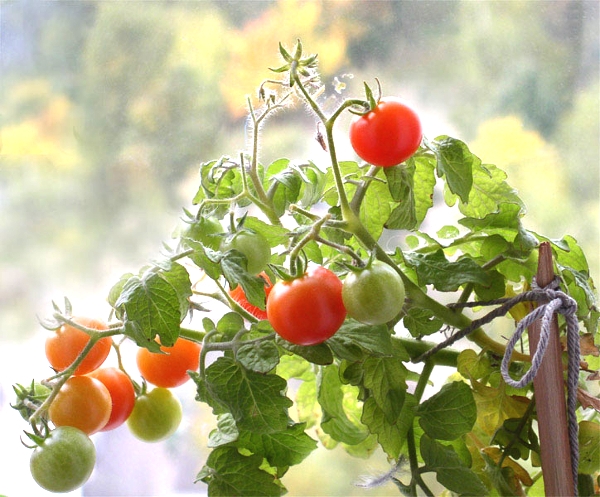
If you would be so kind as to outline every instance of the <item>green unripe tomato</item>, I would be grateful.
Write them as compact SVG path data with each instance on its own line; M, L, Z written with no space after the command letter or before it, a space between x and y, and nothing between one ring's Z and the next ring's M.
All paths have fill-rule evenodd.
M70 492L82 486L89 478L93 470L96 459L96 453L94 445L90 438L83 432L76 428L68 426L62 426L53 430L46 439L40 442L31 455L30 462L30 470L33 478L39 486L51 492Z
M244 230L236 233L231 237L224 241L221 247L221 251L236 250L243 254L247 260L247 271L252 274L257 274L263 271L266 267L271 257L271 248L266 238L259 233Z
M169 389L158 387L151 391L142 395L137 398L132 412L127 420L128 427L133 435L143 441L150 442L156 442L161 441L171 436L177 429L182 419L182 406L180 401Z
M201 243L205 246L214 250L218 250L220 246L222 239L221 233L223 232L222 226L218 220L213 218L208 217L206 218L201 218L192 223L188 224L181 232L181 238L185 240L187 238Z
M402 309L405 297L405 287L399 274L390 266L376 259L367 268L349 273L344 280L342 290L342 298L349 316L365 324L375 325L387 323L396 317Z

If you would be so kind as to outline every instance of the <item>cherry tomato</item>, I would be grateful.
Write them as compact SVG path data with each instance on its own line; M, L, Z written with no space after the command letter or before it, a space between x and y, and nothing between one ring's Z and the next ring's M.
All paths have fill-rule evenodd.
M422 139L422 130L420 121L418 116L413 110L397 98L382 98L374 109L361 116L355 117L351 123L349 133L350 141L354 150L361 159L375 166L388 167L394 166L403 162L414 154L419 147Z
M182 407L180 402L169 389L159 387L138 397L133 410L127 421L127 425L134 436L146 442L157 442L165 439L171 436L177 429L182 419Z
M138 350L136 358L138 369L146 381L158 387L171 388L179 386L183 384L191 378L187 373L188 369L194 371L198 369L201 346L197 343L182 338L178 338L174 345L171 347L160 346L162 353L154 353L142 347Z
M124 423L132 412L135 401L135 391L132 383L129 377L122 371L116 368L111 367L109 368L100 368L87 375L96 379L103 383L108 390L111 397L111 401L112 407L110 417L108 421L101 431L108 431L116 428Z
M270 246L266 238L259 233L243 230L236 233L231 237L224 241L221 247L221 251L225 251L234 249L242 253L247 258L247 271L252 274L257 274L263 271L270 260L271 254Z
M45 344L45 350L46 356L53 369L57 371L62 371L68 368L76 359L89 341L90 337L85 332L67 324L64 324L47 338ZM75 374L80 375L88 373L100 367L110 352L112 341L111 337L107 337L99 340L92 348L77 368ZM99 330L104 330L108 329L107 325L103 321L85 317L73 317L72 320L77 323L88 328Z
M263 320L267 319L267 315L266 311L250 303L246 297L244 291L240 285L239 285L228 292L232 299L236 302L243 308L258 319ZM265 280L265 295L267 299L273 286L268 276L264 272L259 275Z
M96 451L93 443L87 435L79 429L67 426L57 428L50 432L49 436L35 448L30 458L30 470L33 478L39 486L50 492L70 492L82 486L89 478L93 470L96 459Z
M333 272L323 267L318 266L309 270L301 277L288 281L278 281L273 287L267 301L267 313L269 321L274 329L281 337L290 342L299 345L314 345L322 342L333 336L345 320L346 312L342 299L342 282Z
M377 325L389 322L399 314L404 304L405 292L404 284L399 274L390 266L376 259L367 268L348 273L343 283L342 292L343 301L349 316L365 324Z
M64 384L50 405L48 412L49 419L56 427L63 426L71 426L79 429L88 435L98 432L106 425L110 417L112 406L111 396L108 389L97 379L87 376L72 376Z
M214 250L218 250L223 237L219 235L224 231L219 221L216 219L208 217L209 218L201 218L190 224L182 231L181 236L183 239L188 238L192 240L200 242L204 245Z

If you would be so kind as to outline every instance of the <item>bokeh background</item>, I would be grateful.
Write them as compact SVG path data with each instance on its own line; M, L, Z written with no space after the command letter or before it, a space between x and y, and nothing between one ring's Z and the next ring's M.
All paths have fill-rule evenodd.
M13 383L49 376L43 350L44 333L37 320L52 311L52 300L60 304L67 295L77 312L107 317L106 293L123 272L134 271L157 254L196 191L199 163L237 153L246 147L246 100L279 62L278 42L290 46L300 37L307 51L319 53L326 100L360 95L363 82L380 78L385 94L408 98L422 115L427 136L448 134L464 140L484 161L503 167L529 208L526 227L556 239L571 233L587 252L594 280L599 281L599 174L600 166L599 5L598 1L310 1L73 1L1 0L0 9L0 496L46 495L28 476L29 451L18 440L26 425L11 407ZM99 463L89 484L73 494L91 496L204 494L205 486L192 483L207 455L206 440L213 421L207 407L195 403L193 387L183 386L177 392L187 409L184 424L173 440L148 446L132 438L125 427L95 437ZM379 453L367 461L350 458L340 449L319 449L284 479L291 495L397 495L394 486L368 490L354 486L359 476L385 472L388 463ZM314 141L314 122L303 109L278 115L266 124L261 152L265 162L278 157L325 160ZM355 159L339 129L341 158Z

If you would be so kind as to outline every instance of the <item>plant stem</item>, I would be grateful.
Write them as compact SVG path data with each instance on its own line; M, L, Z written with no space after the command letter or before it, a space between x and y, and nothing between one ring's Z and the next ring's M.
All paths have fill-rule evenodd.
M362 180L356 190L350 203L350 205L353 211L358 214L360 210L360 206L366 194L368 187L373 179L378 173L380 168L372 165L364 176L365 179Z
M411 426L407 434L407 444L411 473L411 481L409 487L413 495L417 495L416 490L417 484L427 496L433 497L433 494L424 481L423 481L420 473L415 441L414 426ZM434 361L430 360L427 360L424 365L418 382L413 395L416 399L419 403L421 399L435 365Z
M418 357L437 344L422 340L392 337L401 343L412 359ZM442 350L430 357L436 365L443 366L456 367L459 353L458 351L447 348Z

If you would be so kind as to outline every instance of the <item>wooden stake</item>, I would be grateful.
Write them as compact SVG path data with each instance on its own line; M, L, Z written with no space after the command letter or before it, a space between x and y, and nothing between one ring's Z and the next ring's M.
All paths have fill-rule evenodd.
M560 496L569 497L575 495L571 465L562 359L557 318L555 314L551 324L551 334L545 354L539 370L533 381L536 403L541 454L541 462L546 496ZM547 241L540 245L538 267L536 279L538 285L542 288L550 284L554 278L554 273L551 246ZM538 346L542 323L538 320L529 327L530 353L532 357Z

